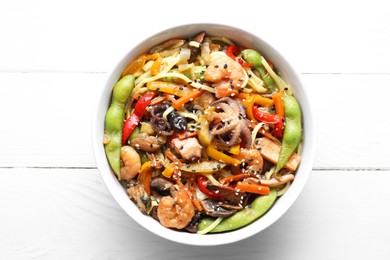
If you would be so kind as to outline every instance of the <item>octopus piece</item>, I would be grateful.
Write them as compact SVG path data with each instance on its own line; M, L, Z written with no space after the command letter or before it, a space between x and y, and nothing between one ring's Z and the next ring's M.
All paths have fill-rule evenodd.
M158 104L154 106L153 107L150 112L151 118L150 123L154 130L160 134L162 135L166 135L167 136L172 135L173 131L171 128L170 124L165 120L164 120L162 116L163 114L170 106L169 104Z
M208 67L205 72L204 76L206 81L214 83L213 85L215 88L216 92L215 94L217 98L219 98L237 95L242 86L245 76L245 72L241 65L237 62L222 52L215 52L211 57L210 63Z
M245 141L245 147L250 148L252 138L251 136L251 132L248 127L249 123L245 118L246 116L245 110L239 102L229 97L224 97L212 103L212 105L220 112L215 112L212 116L213 119L220 118L220 123L216 124L212 129L211 133L218 138L221 143L229 147L237 144L241 142L241 135Z
M182 140L178 139L180 138L175 138L171 140L170 145L174 150L177 154L178 154L185 160L194 161L202 156L202 147L199 143L197 139L198 138L191 137L193 138L189 138Z

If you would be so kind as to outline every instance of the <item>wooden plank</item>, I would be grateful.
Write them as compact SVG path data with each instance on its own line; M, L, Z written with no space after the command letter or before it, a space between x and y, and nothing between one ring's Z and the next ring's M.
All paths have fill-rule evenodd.
M0 105L2 115L3 125L0 130L0 138L2 145L0 166L20 166L65 167L69 166L94 167L95 163L92 152L91 131L92 112L96 104L97 96L101 89L105 75L101 74L56 73L52 74L42 73L2 73L0 79Z
M261 233L243 241L225 246L209 247L193 247L174 243L156 236L140 227L124 213L113 199L102 182L96 170L44 169L0 169L0 207L2 211L0 219L0 259L29 259L33 258L54 259L58 258L73 259L148 259L156 255L161 259L254 259L260 256L265 259L387 259L390 255L389 245L390 241L389 229L390 205L387 200L390 195L387 185L390 181L390 171L365 172L361 171L314 171L304 191L289 211L279 220Z
M304 80L316 112L316 120L319 134L317 159L314 166L324 168L340 167L355 168L364 167L373 168L390 167L390 162L387 158L390 153L390 138L387 136L390 131L390 124L385 123L386 118L390 118L390 111L387 106L390 81L390 75L304 75Z
M91 120L98 96L106 78L106 74L82 73L1 73L0 85L5 87L0 88L0 110L4 111L2 118L4 123L0 131L0 142L3 146L0 150L0 166L7 167L96 167L92 150L91 137ZM385 118L390 118L390 111L387 107L387 98L389 94L390 75L308 75L304 74L303 78L316 113L317 129L319 133L318 154L315 164L316 168L389 168L390 141L387 134L390 130L390 125L385 123Z
M388 3L384 0L374 0L367 4L363 2L351 3L347 1L285 1L282 5L278 2L268 1L259 8L245 8L245 15L248 19L257 18L251 22L246 19L226 19L226 14L231 12L231 6L215 1L198 0L197 6L206 6L210 10L220 10L212 15L207 12L199 12L195 15L188 15L188 12L179 12L174 15L165 15L171 12L172 6L182 6L182 1L175 0L169 5L160 4L151 9L149 1L138 1L136 5L129 1L117 1L113 4L99 3L92 1L68 1L61 3L45 0L38 1L7 1L0 7L0 24L5 25L0 27L1 42L0 55L0 71L7 71L79 71L106 72L110 70L112 65L133 46L150 35L164 29L183 24L205 21L213 23L226 23L253 32L268 41L289 58L302 72L386 73L390 73L390 34L388 28Z

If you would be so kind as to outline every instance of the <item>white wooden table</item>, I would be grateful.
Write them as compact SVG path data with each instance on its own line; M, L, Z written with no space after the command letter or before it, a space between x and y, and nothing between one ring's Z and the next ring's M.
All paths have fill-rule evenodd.
M390 10L388 1L285 1L238 2L214 1L138 1L19 1L4 0L0 5L0 259L148 259L156 257L163 259L390 259L390 108ZM115 62L135 44L157 31L180 24L192 22L211 22L232 24L256 33L273 45L293 63L302 75L314 104L319 133L318 151L314 169L305 190L285 216L260 234L238 243L215 247L193 247L174 243L158 237L143 229L126 215L112 198L102 181L94 160L91 141L91 117L105 78Z

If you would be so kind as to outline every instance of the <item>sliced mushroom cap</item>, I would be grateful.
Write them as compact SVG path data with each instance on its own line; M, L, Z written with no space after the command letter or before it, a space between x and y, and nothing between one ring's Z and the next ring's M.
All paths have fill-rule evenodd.
M201 212L197 212L194 217L193 217L191 221L185 228L186 231L192 233L196 233L198 230L199 223L201 219L204 215L205 214Z
M171 188L173 185L174 184L167 179L162 177L156 177L152 179L151 184L150 183L152 193L156 194L159 196L169 196L170 194Z
M197 47L191 46L190 47L191 53L191 57L189 61L190 62L195 62L199 52L199 47L200 45L203 41L205 36L205 32L201 32L195 36L193 40L193 42L199 43Z
M146 192L142 185L136 180L131 180L128 185L128 187L127 191L130 199L133 200L143 214L148 214L146 213L150 210L151 204L151 199L149 195Z
M214 217L228 217L238 211L234 209L227 209L219 205L218 202L211 200L204 200L200 202L207 215Z
M154 152L160 149L161 147L165 142L163 138L159 138L155 136L151 136L146 133L140 133L139 135L132 140L131 139L131 144L138 149L148 152Z

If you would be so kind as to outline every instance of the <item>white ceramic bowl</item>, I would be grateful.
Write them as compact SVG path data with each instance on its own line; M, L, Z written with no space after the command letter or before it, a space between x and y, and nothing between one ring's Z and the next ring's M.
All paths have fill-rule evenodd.
M232 243L252 236L260 232L275 222L290 208L302 191L311 173L314 161L316 139L312 111L308 97L299 75L294 68L279 52L258 36L253 33L235 27L217 24L189 24L170 28L151 36L137 45L133 46L125 56L118 63L109 74L108 79L104 82L105 86L99 98L93 120L92 133L94 152L98 168L105 184L115 199L128 215L144 228L163 238L183 244L209 246ZM280 197L268 212L252 224L238 230L220 234L213 234L201 235L175 231L166 228L149 216L143 215L134 203L130 201L124 189L119 183L106 158L102 142L104 133L104 123L105 115L110 103L112 88L118 80L122 71L129 62L152 47L170 38L181 37L187 38L201 31L206 31L207 35L225 36L242 46L259 50L267 59L271 60L281 75L291 87L293 93L300 103L303 115L303 145L301 162L294 181L288 191Z

